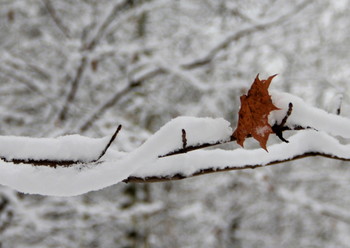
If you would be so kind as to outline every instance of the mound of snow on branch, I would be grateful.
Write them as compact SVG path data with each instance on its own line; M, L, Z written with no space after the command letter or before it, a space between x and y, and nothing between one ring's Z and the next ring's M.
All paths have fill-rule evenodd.
M219 140L224 140L228 139L232 132L229 122L221 118L220 119L185 117L178 117L165 125L136 150L130 153L121 153L109 150L100 162L73 166L66 168L54 168L42 166L34 166L26 164L17 164L1 161L0 164L0 183L25 193L62 196L70 196L82 194L94 190L98 190L117 183L128 177L136 170L143 166L152 166L158 160L158 156L182 147L182 129L185 129L188 134L187 139L187 145L196 145L202 143L213 143ZM91 139L84 137L74 135L52 139L36 139L16 137L4 137L0 138L0 142L4 141L5 143L1 144L4 150L0 151L2 157L16 158L18 155L22 158L26 157L38 159L71 160L75 158L79 155L86 159L85 153L89 153L93 147L99 154L108 141L108 137L101 139ZM23 151L17 151L15 147L23 148Z
M350 120L309 106L301 99L289 94L277 92L272 92L273 103L281 110L273 111L269 116L269 124L280 123L287 113L289 102L293 103L293 110L286 123L290 127L296 126L309 127L313 129L299 131L289 139L289 143L281 143L270 146L268 153L262 149L249 150L241 149L230 151L218 149L212 150L200 150L161 158L158 157L183 148L182 130L186 130L186 142L188 147L206 143L213 144L219 141L228 141L232 133L230 123L223 119L181 117L171 120L137 149L129 153L125 153L109 150L101 160L95 163L89 162L97 158L110 138L92 139L76 135L62 137L54 139L38 139L18 137L0 137L0 157L7 159L66 160L76 160L84 162L67 168L57 167L35 166L28 164L16 164L8 162L0 161L0 184L8 186L22 192L36 194L62 196L71 196L81 194L113 185L131 176L142 178L151 177L170 177L176 174L191 176L207 169L216 170L228 168L243 168L249 165L264 165L279 161L283 161L310 153L327 154L327 156L350 159L350 145L340 144L334 136L350 137Z

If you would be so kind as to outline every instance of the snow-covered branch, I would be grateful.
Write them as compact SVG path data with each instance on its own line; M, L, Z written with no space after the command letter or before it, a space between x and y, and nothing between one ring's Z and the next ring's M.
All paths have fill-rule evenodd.
M350 120L307 105L302 99L286 93L272 92L273 103L281 109L270 113L269 122L276 124L284 123L286 129L291 130L296 127L312 127L313 129L299 130L293 135L288 138L289 143L282 142L268 146L268 152L262 149L243 149L225 150L221 149L205 150L200 148L212 146L233 141L230 123L223 119L200 118L190 117L179 117L169 122L137 149L129 153L119 152L108 148L120 129L120 126L112 138L93 139L77 135L64 136L54 139L39 139L20 137L0 136L0 147L2 162L0 166L0 183L24 192L42 194L67 196L80 194L93 190L97 190L121 182L151 182L175 180L215 172L256 168L312 156L319 156L346 161L350 160L350 144L342 144L332 136L350 137ZM292 111L290 102L294 105Z

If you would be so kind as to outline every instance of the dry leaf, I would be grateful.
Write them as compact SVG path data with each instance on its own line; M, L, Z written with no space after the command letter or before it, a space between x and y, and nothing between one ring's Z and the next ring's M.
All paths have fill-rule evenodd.
M237 139L237 143L243 147L243 145L245 138L251 136L259 142L261 147L267 151L266 144L269 136L273 131L271 126L268 122L268 116L270 112L274 110L279 110L272 102L270 94L269 96L268 88L272 80L276 75L271 76L266 80L260 80L258 75L257 75L254 82L249 90L247 95L241 96L241 107L239 113L239 118L237 127L233 134L233 136Z

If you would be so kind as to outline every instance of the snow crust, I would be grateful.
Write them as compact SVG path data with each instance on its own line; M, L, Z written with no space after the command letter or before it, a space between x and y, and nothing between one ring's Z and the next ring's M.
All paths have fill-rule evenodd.
M87 138L78 135L66 136L55 139L38 139L19 137L0 137L0 156L8 158L20 158L66 160L76 160L87 161L86 163L66 168L54 168L24 164L16 164L0 161L0 183L25 193L61 196L73 196L100 189L117 183L130 176L135 176L143 178L151 176L168 177L178 174L188 176L205 169L239 168L248 165L265 165L274 161L282 161L309 152L315 152L324 153L343 158L350 158L350 145L340 143L334 136L350 137L350 120L307 105L302 99L286 93L272 92L273 103L281 110L271 112L269 119L270 124L281 122L287 112L289 103L293 102L293 111L287 122L288 126L300 125L312 127L318 131L311 129L298 131L292 136L288 138L289 143L281 143L268 146L269 153L262 149L249 150L245 149L225 150L220 149L210 150L199 150L177 155L160 158L158 157L182 148L182 129L186 130L187 146L228 140L232 132L229 122L221 118L217 119L188 117L179 117L170 121L138 148L132 152L126 153L110 150L105 155L102 162L94 163L87 162L96 158L110 138L94 139Z

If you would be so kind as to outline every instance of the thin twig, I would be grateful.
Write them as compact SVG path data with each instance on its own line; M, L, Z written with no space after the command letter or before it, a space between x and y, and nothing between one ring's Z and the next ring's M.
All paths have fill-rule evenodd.
M285 126L286 123L288 119L292 112L293 108L293 103L290 102L288 106L288 110L280 125L281 126Z
M272 129L278 138L284 142L288 143L290 142L283 137L283 132L285 129L285 125L288 119L292 112L293 108L293 105L290 101L288 108L288 110L285 116L281 122L280 124L276 124L272 126Z
M119 125L115 132L106 146L97 159L90 162L96 162L100 160L105 154L110 146L113 142L117 136L122 127L122 125Z
M184 148L182 148L175 150L163 155L160 155L157 157L162 158L185 153L201 149L215 146L228 143L236 140L236 138L232 136L229 139L225 140L223 140L211 143L204 143L197 145L191 146L187 146Z
M186 149L187 145L187 142L186 133L185 129L182 129L182 145L183 143L182 149Z

